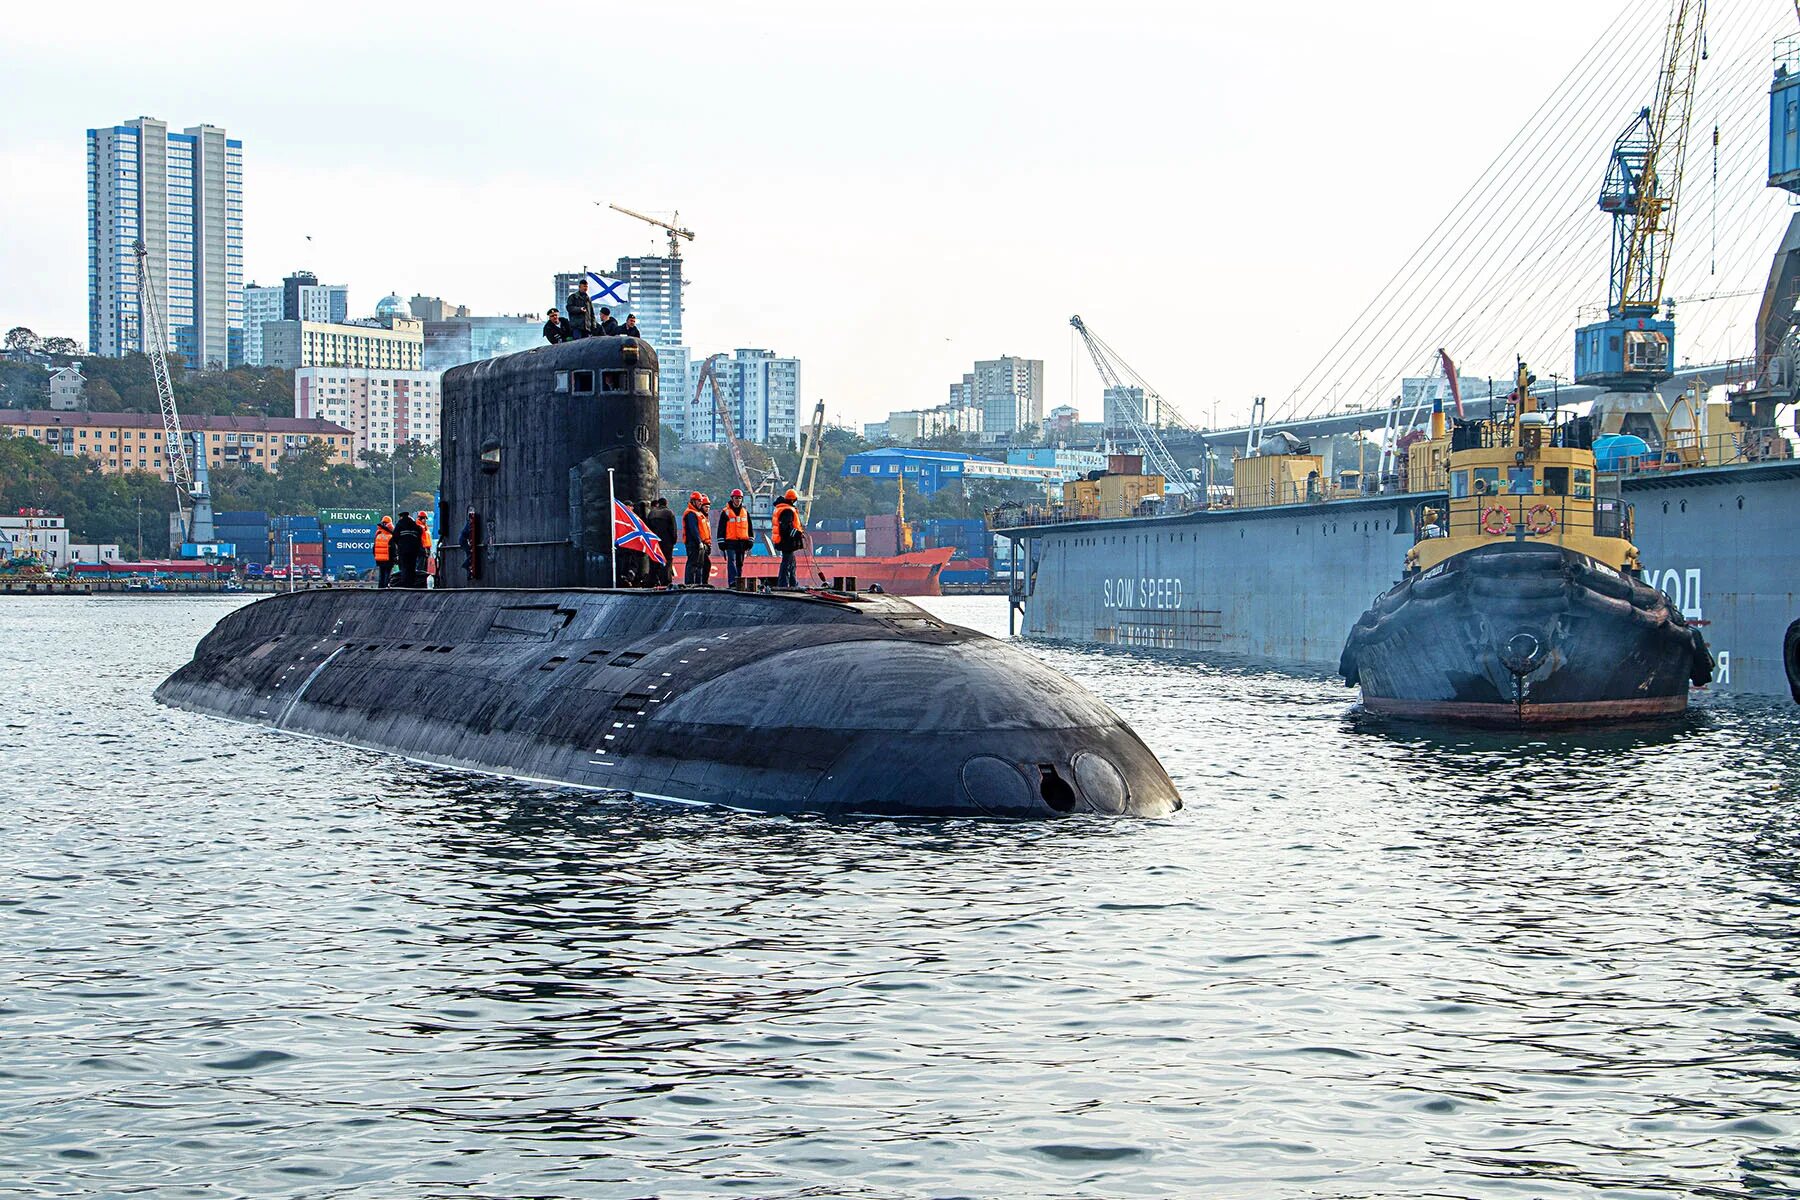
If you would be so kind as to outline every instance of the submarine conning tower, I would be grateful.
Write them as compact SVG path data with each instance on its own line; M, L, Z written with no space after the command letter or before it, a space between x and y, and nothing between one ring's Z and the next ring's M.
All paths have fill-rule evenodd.
M659 491L659 367L654 349L643 339L616 336L585 338L456 367L445 373L442 385L441 447L443 456L438 587L552 588L607 587L612 583L612 519L609 497L648 503ZM466 526L473 531L471 550L464 552L459 535Z

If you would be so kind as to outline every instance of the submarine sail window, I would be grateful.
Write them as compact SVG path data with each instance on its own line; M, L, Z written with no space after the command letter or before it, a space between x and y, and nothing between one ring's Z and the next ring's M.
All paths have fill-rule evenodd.
M570 372L566 371L555 371L554 391L559 394L567 394L570 390L571 383Z
M623 370L609 370L601 373L602 390L607 393L623 393L629 391L629 373Z
M658 394L657 381L654 373L646 370L639 370L635 373L635 390L638 394L654 396Z
M575 395L593 395L595 391L595 373L590 370L576 370L571 373L571 392Z

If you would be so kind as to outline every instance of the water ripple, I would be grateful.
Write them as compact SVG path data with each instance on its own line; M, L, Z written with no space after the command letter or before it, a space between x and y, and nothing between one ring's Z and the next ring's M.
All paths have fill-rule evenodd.
M1335 681L1238 664L1050 646L1031 650L1116 706L1160 754L1189 803L1169 821L1014 825L789 819L695 812L444 772L156 708L148 693L231 601L68 598L0 606L0 644L10 648L5 803L0 806L0 1194L306 1197L1118 1197L1769 1196L1800 1193L1800 1132L1789 1085L1800 1049L1793 924L1800 898L1800 723L1786 706L1715 698L1674 726L1516 738L1392 725L1361 715ZM1003 632L1003 602L934 601L951 618Z

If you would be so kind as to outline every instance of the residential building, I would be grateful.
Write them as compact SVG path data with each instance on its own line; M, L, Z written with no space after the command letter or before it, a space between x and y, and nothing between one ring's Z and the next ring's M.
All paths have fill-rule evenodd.
M519 316L459 317L423 320L423 370L440 372L454 366L509 354L546 344L543 337L544 318L527 314Z
M68 546L68 562L95 564L123 561L119 544L78 543Z
M1103 451L1078 450L1061 447L1026 447L1007 450L1006 460L1009 464L1045 468L1055 471L1060 482L1072 480L1094 471L1105 471L1108 466L1108 457Z
M282 319L339 324L348 321L348 289L346 285L324 285L311 272L298 271L282 280Z
M797 443L800 385L800 359L780 356L768 349L738 349L731 358L713 355L713 371L735 432L740 439L758 443ZM696 399L691 399L683 440L698 443L716 443L725 440L724 428L719 419L710 388Z
M244 288L243 365L260 367L265 365L263 342L263 328L266 323L284 320L284 289L280 286L262 286L252 283Z
M1060 486L1062 473L1055 468L1009 463L955 452L914 448L882 448L848 455L840 472L842 478L864 478L887 482L902 479L915 486L921 495L928 496L953 483L999 482L1032 484L1044 487Z
M48 404L50 409L61 411L79 410L86 407L85 379L78 364L51 370L48 380Z
M1103 389L1102 424L1109 431L1131 431L1134 421L1145 422L1153 426L1161 425L1160 398L1152 394L1147 398L1143 388L1132 386L1114 386Z
M450 305L440 297L429 297L422 295L414 295L409 299L408 306L413 317L427 323L469 317L471 313L467 306Z
M87 207L89 259L89 346L93 353L111 358L145 350L149 324L138 292L134 243L141 240L148 250L148 277L167 322L168 350L180 354L190 366L203 369L225 368L242 361L243 302L242 255L242 144L217 126L201 125L176 133L160 120L144 117L118 125L87 130Z
M0 436L32 437L61 454L91 458L104 475L144 470L170 479L161 416L156 413L121 412L109 413L39 410L0 410ZM333 463L353 463L353 435L349 429L327 421L255 416L184 416L183 431L205 438L209 468L233 465L275 466L285 455L313 447L325 448Z
M422 369L423 342L423 322L408 316L386 316L337 324L285 319L263 325L263 365L293 370L314 366L356 367L384 371L418 371Z
M35 509L23 509L14 514L0 515L0 564L13 557L34 557L46 566L53 568L67 565L70 560L69 534L64 517Z
M437 445L440 435L441 413L440 374L429 371L402 371L353 367L309 366L295 370L295 417L323 420L350 430L357 457L367 450L389 455L409 441Z
M1047 438L1066 442L1075 439L1075 432L1080 423L1078 410L1071 406L1063 405L1050 410L1045 419L1045 433Z
M976 361L973 372L974 404L982 409L983 432L992 435L1024 430L1040 424L1043 417L1044 361L1004 356L994 360Z
M893 440L890 421L873 422L865 423L863 427L864 440L875 443Z

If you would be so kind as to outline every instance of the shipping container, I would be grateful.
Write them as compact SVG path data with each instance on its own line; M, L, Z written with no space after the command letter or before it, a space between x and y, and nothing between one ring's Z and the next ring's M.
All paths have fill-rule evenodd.
M384 514L381 510L372 508L321 508L317 519L326 526L337 525L376 525Z
M215 512L214 518L216 524L227 525L266 526L268 522L268 514L263 511L243 510L245 511Z

